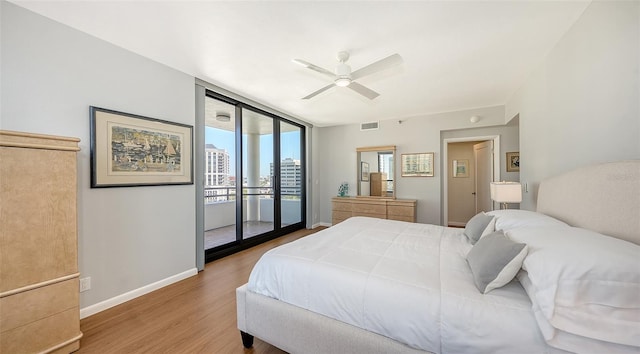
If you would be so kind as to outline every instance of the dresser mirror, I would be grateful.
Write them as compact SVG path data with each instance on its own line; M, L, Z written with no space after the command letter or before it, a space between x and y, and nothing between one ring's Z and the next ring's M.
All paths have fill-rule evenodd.
M357 155L357 197L386 198L395 199L395 158L396 146L390 146L361 147L356 149Z

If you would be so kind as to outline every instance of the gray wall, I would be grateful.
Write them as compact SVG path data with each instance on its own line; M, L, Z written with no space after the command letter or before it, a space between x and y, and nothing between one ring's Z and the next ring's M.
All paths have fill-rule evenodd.
M85 307L195 268L195 192L194 185L90 189L90 160L89 109L90 105L161 119L194 125L194 78L3 1L2 0L1 36L1 114L0 127L4 129L76 137L81 139L78 161L78 201L79 265L81 277L92 276L92 289L81 294L81 307Z
M640 2L635 1L613 2L592 2L580 18L554 48L521 88L508 101L506 106L507 118L520 114L521 182L529 185L529 193L524 194L521 209L534 209L538 183L543 179L585 165L609 161L640 158L640 93L639 88Z
M318 128L318 146L317 150L318 168L315 179L320 180L319 207L321 222L331 223L331 198L337 195L339 185L344 181L350 183L350 194L355 196L357 172L356 147L396 145L396 198L418 199L417 214L417 222L437 224L441 224L441 181L442 175L441 156L441 131L504 125L504 106L491 107L407 118L401 121L395 120L380 121L380 130L368 131L360 131L358 124ZM404 153L420 153L423 152L435 152L435 177L400 177L400 155ZM484 136L489 132L499 132L499 128L487 128L481 132ZM473 124L468 120L474 115L482 117L478 123Z

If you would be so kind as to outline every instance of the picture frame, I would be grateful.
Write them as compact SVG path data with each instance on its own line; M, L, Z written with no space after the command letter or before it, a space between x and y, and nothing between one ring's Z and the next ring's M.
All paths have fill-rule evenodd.
M361 176L360 180L363 181L367 182L370 180L369 169L369 163L365 162L361 162Z
M434 177L434 152L428 152L426 153L413 153L401 154L401 177Z
M90 111L91 140L90 144L91 188L151 186L193 184L193 126L91 106Z
M506 171L509 172L518 172L520 171L520 167L519 152L507 152L506 155Z
M453 160L453 170L452 168L454 178L465 178L469 177L469 160L467 159L460 159L458 160Z

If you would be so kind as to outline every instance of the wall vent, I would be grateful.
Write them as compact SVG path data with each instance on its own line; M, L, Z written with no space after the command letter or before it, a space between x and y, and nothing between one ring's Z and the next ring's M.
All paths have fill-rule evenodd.
M374 130L378 130L379 128L379 122L377 121L373 122L369 122L361 123L360 130L363 131Z

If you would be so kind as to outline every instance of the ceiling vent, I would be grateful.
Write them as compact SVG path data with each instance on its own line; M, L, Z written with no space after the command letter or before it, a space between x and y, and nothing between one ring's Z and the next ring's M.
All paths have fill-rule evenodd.
M361 131L378 130L379 128L379 122L377 121L373 122L369 122L361 123L360 129Z

